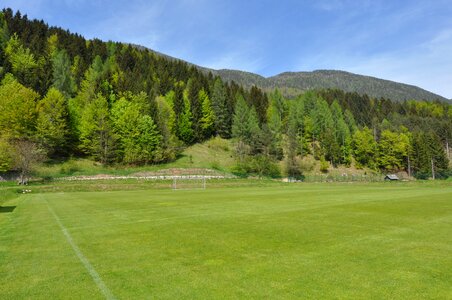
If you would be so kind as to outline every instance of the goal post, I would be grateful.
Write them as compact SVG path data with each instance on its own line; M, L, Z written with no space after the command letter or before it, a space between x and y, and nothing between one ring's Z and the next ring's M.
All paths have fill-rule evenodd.
M173 180L171 186L172 190L181 190L202 189L206 189L206 176L204 175L183 175L179 176L173 176Z

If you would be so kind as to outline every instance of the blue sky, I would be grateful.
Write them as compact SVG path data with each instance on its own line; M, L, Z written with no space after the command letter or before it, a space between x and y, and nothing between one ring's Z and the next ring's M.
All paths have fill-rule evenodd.
M1 5L26 13L31 18L43 19L51 25L59 26L87 37L140 44L169 55L200 65L217 69L221 68L238 69L257 73L267 77L286 71L309 71L319 69L338 69L416 85L452 99L452 0L389 1L308 0L246 0L181 0L163 1L127 0L1 0Z

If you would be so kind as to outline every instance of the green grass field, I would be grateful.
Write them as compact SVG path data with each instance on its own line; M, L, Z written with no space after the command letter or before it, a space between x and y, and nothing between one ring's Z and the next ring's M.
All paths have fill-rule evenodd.
M200 190L149 189L145 190L88 192L36 192L5 200L0 209L0 299L105 299L232 299L243 298L266 299L326 299L452 299L452 184L379 183L372 184L271 184L267 186L217 187Z

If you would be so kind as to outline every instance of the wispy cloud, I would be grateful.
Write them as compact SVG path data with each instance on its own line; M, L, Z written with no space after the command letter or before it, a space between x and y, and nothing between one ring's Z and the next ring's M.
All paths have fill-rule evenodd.
M245 70L251 72L259 73L263 66L263 59L255 56L254 57L252 52L246 53L241 49L239 50L233 50L229 52L225 52L220 54L216 57L211 57L200 61L199 64L206 67L213 69L228 69Z

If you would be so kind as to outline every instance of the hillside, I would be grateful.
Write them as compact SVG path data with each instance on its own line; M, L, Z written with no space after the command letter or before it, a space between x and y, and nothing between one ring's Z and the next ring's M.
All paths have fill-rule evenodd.
M339 70L317 70L310 72L286 72L267 78L257 74L245 71L225 69L216 70L193 64L167 55L139 45L131 45L138 49L150 51L158 56L174 61L179 61L195 67L205 73L211 73L216 76L220 76L224 81L229 82L233 81L247 88L256 86L268 92L272 91L277 88L287 97L295 97L306 90L319 89L338 89L351 93L355 92L361 95L367 95L373 98L384 98L397 101L418 100L452 102L452 100L426 90L416 86L392 81L364 75L356 74Z
M179 61L195 67L204 72L219 76L226 82L235 82L247 88L256 86L268 92L277 89L281 90L284 96L289 97L294 97L307 90L316 89L338 89L351 93L355 92L361 95L366 94L373 98L385 98L397 101L415 100L419 100L452 102L452 100L426 90L416 86L392 81L364 75L356 74L339 70L317 70L310 72L286 72L267 78L257 74L249 72L237 70L223 69L218 70L207 68L181 60L139 45L132 45L137 48L150 51L157 55L173 61Z
M311 72L286 72L272 77L266 78L256 74L241 71L229 70L219 70L212 73L217 74L227 81L234 81L247 87L255 85L267 91L277 88L281 90L283 94L289 97L298 95L300 92L311 89L340 89L349 92L356 92L359 94L366 94L374 98L387 98L398 101L411 100L425 100L432 101L436 100L445 101L450 101L441 96L415 86L377 78L373 77L355 74L343 71L329 70L319 70Z
M341 89L327 89L306 92L293 99L287 99L278 91L264 92L273 86L286 84L283 93L297 93L300 74L305 75L303 81L310 89L336 82L352 87L361 86L364 78L369 82L365 90L397 91L401 89L398 84L342 72L287 73L268 79L246 72L220 71L244 84L229 84L227 78L213 76L205 69L134 45L85 39L60 28L50 27L42 21L30 20L20 14L7 9L0 12L0 112L0 172L20 172L22 180L31 172L29 161L61 162L71 158L87 159L103 166L141 166L174 163L201 163L206 167L233 170L235 174L279 177L283 174L301 179L316 166L320 172L330 172L330 167L355 167L390 172L409 170L419 177L427 177L434 171L437 176L448 177L448 150L452 136L452 106L445 102L409 101L393 101L389 99L378 99ZM200 149L195 146L218 136L224 139L232 139L233 147L226 147L231 154L209 158L212 149ZM304 161L308 157L313 157L314 163ZM264 88L248 87L254 83ZM194 152L184 154L191 146Z

